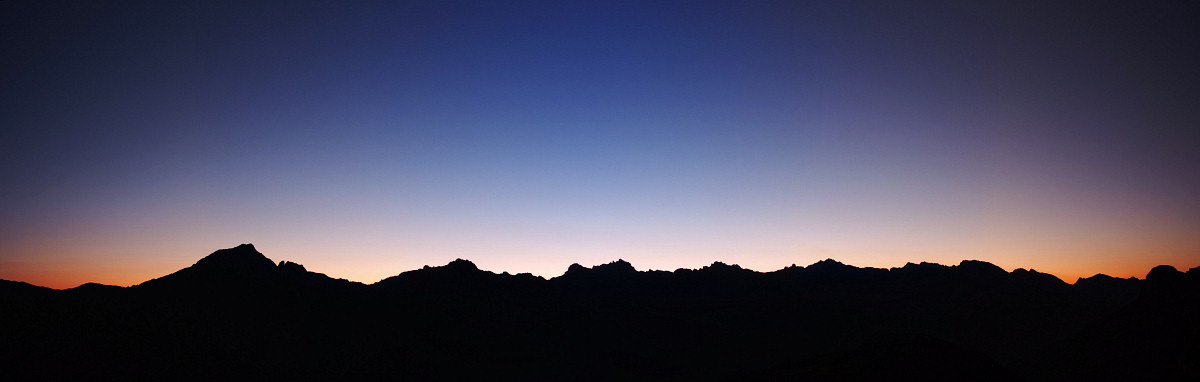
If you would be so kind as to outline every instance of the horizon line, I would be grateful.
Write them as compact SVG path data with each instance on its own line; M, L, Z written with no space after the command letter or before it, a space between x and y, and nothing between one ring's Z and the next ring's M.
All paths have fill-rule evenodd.
M959 266L968 261L982 262L996 267L1008 274L1023 270L1051 276L1068 285L1074 285L1080 280L1103 276L1121 279L1145 280L1145 276L1141 277L1136 276L1124 277L1112 276L1105 273L1097 273L1087 277L1079 276L1073 281L1068 281L1053 273L1039 271L1033 268L1018 267L1008 270L987 260L973 259L962 259L956 264L949 265L936 262L924 261L916 262L908 261L900 266L883 268L877 267L852 265L830 257L807 265L799 265L795 263L774 270L764 271L743 267L739 264L718 260L698 268L679 267L672 270L647 268L643 269L636 268L633 263L619 258L615 260L589 266L585 266L577 262L573 262L558 276L549 276L527 272L495 271L477 268L481 271L497 274L505 274L514 275L527 274L547 280L564 276L573 266L578 265L588 269L620 262L628 263L637 272L676 272L682 270L699 270L710 267L718 263L736 267L756 273L771 273L795 267L806 268L828 261L859 269L874 269L888 271L899 269L912 265L932 264L949 268ZM309 270L304 264L289 260L275 260L258 251L252 243L244 243L233 247L218 249L191 264L162 275L127 285L107 284L91 281L86 281L72 287L56 288L25 281L0 278L2 280L22 283L55 290L67 290L77 288L83 285L94 284L126 288L136 286L152 280L167 276L183 269L190 268L200 261L218 252L249 246L254 251L277 266L287 262L304 266L306 271L325 275L334 279L339 279L366 285L373 285L389 278L398 276L405 273L430 268L439 268L461 260L476 264L472 260L460 257L441 265L426 264L416 268L401 271L372 282L367 282L329 275L324 272ZM1161 264L1150 267L1168 266L1180 271L1180 267L1170 264ZM1182 273L1200 266L1184 269Z

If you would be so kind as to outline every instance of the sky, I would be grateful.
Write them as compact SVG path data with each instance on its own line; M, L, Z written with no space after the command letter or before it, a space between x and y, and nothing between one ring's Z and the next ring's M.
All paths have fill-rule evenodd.
M90 282L129 286L186 267L215 250L251 242L270 259L295 261L318 273L369 283L412 269L465 257L488 271L558 276L573 262L588 266L624 259L640 269L698 268L719 260L763 272L830 258L861 267L890 268L921 261L955 264L967 258L1051 273L1069 282L1096 274L1144 277L1152 266L1200 267L1200 36L1200 10L1190 1L252 1L9 1L0 2L0 248L0 278L63 289Z

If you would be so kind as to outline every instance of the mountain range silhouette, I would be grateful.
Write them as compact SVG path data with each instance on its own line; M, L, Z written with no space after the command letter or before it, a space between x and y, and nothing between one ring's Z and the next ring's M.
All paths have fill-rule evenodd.
M0 357L6 361L0 379L9 380L589 380L1011 381L1200 380L1200 267L1183 272L1166 265L1153 268L1144 280L1097 275L1068 284L1053 275L1022 269L1009 272L984 261L966 260L951 266L923 262L890 269L857 267L830 260L763 273L720 262L695 270L640 271L624 260L590 267L572 264L562 276L547 279L529 274L492 273L466 260L404 272L369 285L330 277L289 261L273 262L249 244L217 251L180 271L127 288L89 283L64 291L0 279Z

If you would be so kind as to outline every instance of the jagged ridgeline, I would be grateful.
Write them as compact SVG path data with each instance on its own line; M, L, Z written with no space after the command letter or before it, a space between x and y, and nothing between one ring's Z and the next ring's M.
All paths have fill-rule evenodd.
M406 272L370 285L333 278L288 261L275 263L248 244L218 251L177 272L127 288L88 283L66 291L0 280L0 348L6 380L382 380L852 380L1056 381L1069 380L1200 380L1200 267L1183 273L1170 266L1155 267L1144 280L1096 276L1068 284L1051 275L1020 269L1010 272L983 261L964 261L954 266L924 263L890 269L860 268L830 260L763 273L718 262L698 270L640 271L624 260L588 268L574 264L559 278L482 271L467 259Z

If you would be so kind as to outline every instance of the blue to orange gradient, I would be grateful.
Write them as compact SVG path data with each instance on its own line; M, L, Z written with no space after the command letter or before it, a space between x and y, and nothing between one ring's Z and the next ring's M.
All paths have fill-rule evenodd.
M893 267L920 260L952 264L968 258L1055 274L1068 282L1098 273L1141 277L1158 263L1188 268L1200 265L1200 148L1195 10L1164 5L892 3L526 2L201 2L187 3L0 2L0 85L0 278L59 288L92 282L129 286L189 265L214 250L251 242L272 260L290 260L335 277L371 282L415 268L468 258L484 269L558 276L572 263L592 265L624 258L640 269L696 268L718 260L762 271L831 258L856 266Z

